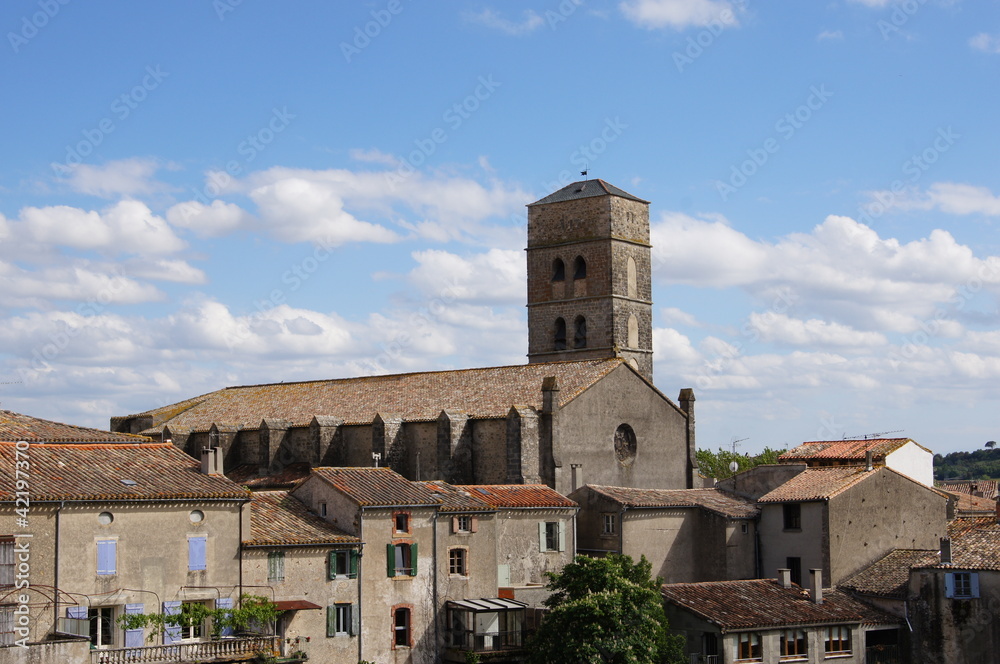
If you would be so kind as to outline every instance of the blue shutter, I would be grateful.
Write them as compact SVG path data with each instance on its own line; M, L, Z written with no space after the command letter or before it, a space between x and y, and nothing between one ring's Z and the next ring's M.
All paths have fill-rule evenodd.
M206 570L206 554L207 536L197 536L195 537L189 537L188 541L189 545L189 571L193 571Z
M221 598L216 600L215 605L217 609L233 609L233 598ZM220 632L220 636L231 636L235 633L233 627L223 627ZM227 616L232 615L231 612L227 612Z
M970 597L975 598L979 598L979 584L978 573L972 572L974 573L970 573Z
M126 648L135 647L142 647L144 638L144 630L141 628L125 630L125 642L124 644ZM136 615L144 613L144 604L139 603L135 604L125 604L125 615Z
M181 638L181 628L178 624L177 626L167 626L164 635L163 640L165 645L179 641ZM181 613L181 601L168 601L163 603L164 615L176 615Z
M950 598L954 597L954 573L945 573L945 594L946 598Z
M97 545L98 558L97 561L97 575L112 575L116 573L116 540L98 540Z
M67 618L76 619L88 619L88 607L75 606L77 607L67 607Z

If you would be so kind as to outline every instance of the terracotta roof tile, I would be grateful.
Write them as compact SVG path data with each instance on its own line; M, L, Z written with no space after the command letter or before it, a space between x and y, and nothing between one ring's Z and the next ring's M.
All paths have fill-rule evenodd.
M223 389L183 402L133 415L113 418L119 422L131 418L150 417L153 425L143 433L158 433L166 424L173 430L207 431L213 423L247 429L257 429L264 418L281 418L296 426L307 426L314 416L335 416L350 424L369 424L378 413L398 415L407 421L434 421L445 408L461 410L473 418L504 418L512 405L525 405L540 409L542 405L542 380L548 376L556 376L560 388L559 403L565 405L611 371L624 363L616 358L595 360L544 363L448 371L373 376L304 382L243 386Z
M467 491L475 497L480 499L494 508L577 508L577 503L565 497L546 485L528 485L458 485L458 489Z
M978 517L960 517L952 520L948 525L948 537L953 539L969 531L989 527L998 521L995 517L988 517L980 516Z
M874 460L884 460L887 455L913 441L908 438L895 438L891 439L859 439L828 441L817 441L805 442L779 456L779 461L797 461L813 459L822 460L838 460L863 462L866 458L867 451L872 450Z
M724 631L777 628L813 624L897 624L899 619L853 599L844 593L834 590L824 592L822 605L813 603L807 591L793 584L791 588L783 588L773 579L712 582L664 585L661 590L665 600L688 610L719 626Z
M493 507L462 489L442 481L427 481L423 482L414 482L425 487L440 497L442 501L439 510L443 512L475 512L494 511Z
M586 485L595 492L630 508L654 508L699 507L730 518L754 518L760 513L755 503L744 498L713 488L668 490L662 489L641 489L594 485Z
M845 467L809 468L794 477L758 499L762 503L813 501L826 500L876 473L857 466L843 466Z
M997 500L998 496L998 480L964 480L960 481L942 481L940 488L949 492L971 495L978 493L986 498Z
M955 509L958 516L969 516L995 514L997 509L997 501L989 498L974 496L967 493L963 493L952 491L949 488L944 491L956 499Z
M318 467L312 469L312 474L322 479L354 501L358 505L368 507L385 507L416 505L437 506L443 501L436 493L419 482L412 482L388 468L348 468Z
M120 442L142 443L152 441L148 437L122 433L118 433L54 422L0 409L0 441L9 442L25 441L34 443L49 442L67 443L74 442L105 442L109 443Z
M1000 571L1000 526L995 519L981 521L979 526L962 531L951 538L952 560L950 564L941 563L924 565L947 569L953 568L960 569Z
M907 598L910 572L911 567L937 563L939 551L908 549L895 549L840 584L841 588L865 595L895 599L903 599Z
M255 464L243 464L226 473L227 477L236 483L254 490L277 489L291 489L309 477L311 469L309 462L297 462L288 465L280 471L271 475L258 476L259 465Z
M168 443L137 444L121 443L95 444L36 444L17 457L16 443L0 443L0 501L14 501L15 461L26 457L30 465L30 489L32 502L55 500L94 500L123 501L185 498L198 499L247 499L250 494L225 477L204 475L200 471L200 463Z
M253 493L251 505L251 526L250 539L245 542L248 546L294 546L332 544L355 544L361 540L340 530L309 510L301 501L284 491L262 491Z

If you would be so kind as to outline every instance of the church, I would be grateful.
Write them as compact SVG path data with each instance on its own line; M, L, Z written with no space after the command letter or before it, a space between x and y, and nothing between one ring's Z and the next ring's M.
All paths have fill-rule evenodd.
M292 467L385 465L412 480L442 480L455 484L547 484L565 495L585 484L643 488L683 489L696 486L694 392L683 388L675 403L653 385L651 261L649 203L597 178L571 184L528 206L527 256L528 364L521 365L230 387L141 413L111 418L111 431L160 437L200 459L202 448L219 448L225 472L245 478L274 476Z

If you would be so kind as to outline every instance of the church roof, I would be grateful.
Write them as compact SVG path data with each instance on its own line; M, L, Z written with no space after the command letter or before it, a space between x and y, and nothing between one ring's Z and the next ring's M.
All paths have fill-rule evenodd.
M556 362L445 371L373 376L315 381L229 387L175 404L112 420L119 421L143 417L152 417L152 424L143 433L157 433L166 425L174 431L208 431L213 423L245 429L257 429L265 418L281 419L295 426L307 426L315 416L334 416L349 424L370 424L378 413L400 417L405 421L434 421L444 409L460 410L473 419L505 418L512 405L542 408L542 380L555 375L559 389L559 406L563 407L625 361L619 358L579 361Z
M599 196L612 195L648 204L650 202L633 195L600 179L576 182L556 191L528 206L561 202Z
M739 496L714 488L680 489L645 489L625 487L589 485L585 486L598 494L629 508L642 508L659 509L697 507L716 513L729 518L740 519L755 518L759 513L759 509L753 502Z
M74 443L136 443L151 442L148 437L106 431L50 421L6 410L0 410L0 441L11 442L23 441L41 443L47 442Z

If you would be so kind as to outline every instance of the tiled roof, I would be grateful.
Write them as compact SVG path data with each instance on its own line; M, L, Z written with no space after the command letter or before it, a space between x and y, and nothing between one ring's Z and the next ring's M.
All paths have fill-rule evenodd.
M426 481L424 482L414 482L425 487L440 497L442 501L438 510L445 512L475 512L494 511L493 507L462 489L442 481Z
M895 438L891 439L875 439L824 441L805 442L779 456L779 461L796 461L813 459L820 460L841 460L864 461L868 450L872 451L874 460L884 460L887 455L912 441L907 438Z
M967 493L953 492L949 486L944 491L956 499L956 513L961 516L972 516L982 514L995 514L997 507L997 501L992 499L971 495Z
M754 503L741 497L712 488L667 490L663 489L641 489L594 485L586 485L593 491L630 508L654 508L699 507L732 518L754 518L759 514L759 510Z
M348 468L318 467L312 469L312 474L324 480L358 504L365 507L385 507L415 505L437 506L443 501L435 492L420 483L412 482L388 468Z
M227 477L237 483L253 490L276 489L289 489L293 488L310 476L311 468L309 462L296 462L287 466L275 474L263 476L258 475L259 466L255 464L243 464L226 473Z
M675 584L664 585L661 592L666 600L686 609L717 625L724 631L777 628L811 624L896 624L898 619L862 603L837 590L824 591L822 605L812 602L807 591L793 584L791 588L782 588L776 580L768 579Z
M283 419L295 426L307 426L315 415L341 418L346 424L369 424L378 413L402 417L405 421L434 421L444 409L458 409L473 418L504 418L513 404L542 408L542 380L555 375L559 388L559 405L564 406L604 376L624 363L620 358L579 361L543 363L448 371L373 376L304 382L229 387L177 404L114 419L118 423L131 418L150 417L153 425L143 433L157 433L167 424L173 430L207 431L213 423L256 430L265 418Z
M998 480L970 480L952 481L942 481L940 488L953 493L960 493L970 495L979 493L984 497L996 500L998 497Z
M577 503L565 497L546 485L527 485L461 485L456 488L466 491L495 508L577 508Z
M908 594L909 577L911 568L915 566L934 564L938 561L938 551L910 549L895 549L861 571L839 584L841 588L865 595L895 599L905 599Z
M46 444L32 445L18 456L15 443L0 443L0 501L15 500L15 461L27 459L30 466L30 492L32 502L55 500L92 500L125 501L187 498L194 499L248 499L250 494L225 477L205 475L200 472L200 463L169 443L139 444L120 443L98 444Z
M301 501L284 491L262 491L253 493L251 505L251 526L250 539L243 543L249 546L292 546L357 543L361 540L338 529L309 510Z
M96 443L101 442L111 443L118 442L142 443L151 441L149 437L118 433L54 422L0 409L0 441L9 442L25 441L30 442L55 442L59 443L82 442Z
M951 538L952 558L951 564L940 563L925 565L946 568L1000 571L1000 526L994 518L983 523L980 527L964 531Z
M529 205L530 206L575 200L585 198L608 195L613 195L644 203L650 203L600 179L593 179L570 184Z
M948 525L948 537L954 539L969 531L988 527L997 522L996 517L988 517L980 516L978 517L960 517L952 520Z
M852 466L817 468L809 468L794 477L758 499L759 503L813 501L826 500L833 497L848 488L867 478L875 475L875 471L866 471L864 467Z

